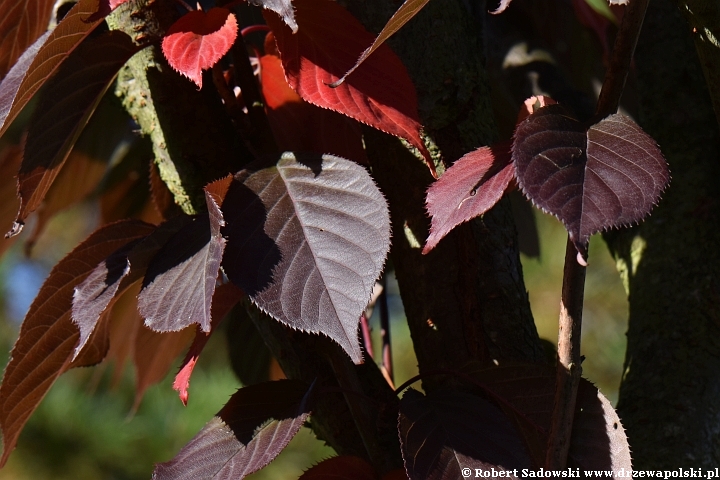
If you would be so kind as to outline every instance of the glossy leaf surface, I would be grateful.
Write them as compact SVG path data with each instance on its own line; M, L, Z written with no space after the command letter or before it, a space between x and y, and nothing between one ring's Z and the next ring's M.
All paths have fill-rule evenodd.
M24 107L34 95L85 38L102 22L103 18L97 15L100 8L99 0L80 0L69 12L53 31L37 40L21 57L0 85L0 137Z
M79 331L70 318L74 288L105 258L120 247L149 234L155 227L138 221L129 220L109 225L98 230L70 253L54 267L31 306L23 322L0 388L0 426L3 432L4 449L0 464L4 464L15 445L19 434L27 420L59 375L70 368L74 350L79 338ZM97 363L98 359L93 362L86 357L78 359L81 364Z
M28 214L36 209L41 203L85 125L121 67L138 49L124 33L112 31L79 47L46 86L29 128L26 147L18 178L18 189L21 200L21 207L16 220L18 225L22 225Z
M629 118L619 114L610 116L587 129L573 118L559 105L549 105L538 110L517 126L512 155L519 185L527 197L540 208L558 217L565 225L579 252L585 251L589 237L593 234L606 229L628 225L641 221L657 202L669 179L667 164L653 139L646 134Z
M178 454L173 460L156 466L153 476L155 480L214 479L239 480L264 467L280 453L300 429L309 415L308 398L312 389L303 382L292 380L283 380L244 387L234 394L226 405Z
M229 50L237 37L238 26L235 15L225 8L211 8L208 12L194 11L188 13L175 22L168 30L162 41L162 50L171 67L195 83L199 89L202 88L202 70L207 70L217 63Z
M276 15L269 13L265 14L266 21L274 33L288 83L303 99L315 105L341 113L380 130L405 139L420 151L431 169L433 164L429 154L420 137L420 126L415 89L404 66L396 55L383 43L349 79L335 89L328 86L339 79L351 68L367 46L372 43L373 37L354 17L336 2L329 0L295 0L294 4L299 31L294 35L289 27L285 26Z
M257 305L278 320L296 329L326 335L338 342L357 364L362 360L357 334L360 315L369 301L374 284L381 271L389 246L389 214L385 200L366 171L358 165L342 158L330 156L296 155L285 152L275 166L243 171L237 174L221 206L228 226L222 231L228 239L223 265L229 278L243 289Z
M0 80L4 77L20 56L41 36L45 33L50 20L54 4L53 0L21 0L4 4L3 14L0 18Z
M398 425L405 467L411 480L447 480L463 478L462 469L467 468L483 471L529 468L531 464L517 431L510 421L497 407L477 396L461 392L444 391L434 392L426 396L410 388L401 399Z
M504 143L491 147L482 147L465 155L451 166L439 180L432 184L427 193L427 210L431 217L431 226L430 233L423 250L425 254L432 250L445 235L458 225L485 213L500 200L514 176L514 170L511 160L509 143Z
M210 332L212 299L225 246L225 240L221 234L220 229L225 223L217 202L212 193L213 189L219 188L223 190L223 195L232 177L216 182L206 188L206 199L209 213L195 216L188 224L184 226L167 242L149 265L139 297L139 310L147 326L156 331L178 331L194 323L198 323L204 332Z

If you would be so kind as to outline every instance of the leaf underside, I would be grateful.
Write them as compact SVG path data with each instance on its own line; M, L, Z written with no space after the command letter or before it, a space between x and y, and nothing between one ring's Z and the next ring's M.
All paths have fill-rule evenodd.
M447 391L435 392L425 396L410 388L401 399L398 425L405 467L411 480L446 480L463 478L462 469L468 468L491 472L492 467L497 471L529 468L531 464L515 428L499 409L484 399L467 393ZM507 478L517 478L509 474Z
M157 465L153 474L155 480L225 479L239 480L269 464L287 445L303 425L309 414L308 400L312 390L304 382L293 380L282 380L244 387L234 394L226 405L171 461Z
M285 152L275 166L238 172L221 206L227 225L222 232L229 239L222 264L228 277L245 291L257 305L276 319L298 330L325 334L340 344L354 362L361 363L362 357L357 336L359 317L369 301L374 284L381 271L389 246L390 233L389 214L385 200L366 171L354 162L329 155L302 155Z
M485 213L500 200L514 176L514 169L510 159L510 143L502 143L491 147L482 147L465 155L451 166L439 180L432 184L427 193L427 210L431 217L431 225L430 234L423 249L424 255L430 251L455 227Z
M565 225L578 251L585 253L589 236L603 230L628 225L641 221L658 201L669 180L667 165L656 143L629 118L619 114L609 116L587 130L560 105L550 105L539 109L518 125L516 130L512 156L519 186L528 198L541 209L558 217Z

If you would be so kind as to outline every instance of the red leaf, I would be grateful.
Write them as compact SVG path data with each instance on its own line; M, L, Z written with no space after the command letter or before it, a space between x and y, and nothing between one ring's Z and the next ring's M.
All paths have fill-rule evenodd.
M423 250L424 255L430 252L445 235L458 225L485 213L500 200L514 176L513 166L511 162L509 142L504 142L491 147L483 147L464 156L452 165L441 178L429 188L427 196L427 209L432 218L430 233Z
M306 102L289 86L285 78L280 59L274 55L266 55L260 58L261 66L261 87L266 103L268 119L279 147L281 151L304 151L328 153L350 159L362 164L369 164L363 145L361 126L357 121L328 109L321 108Z
M54 0L19 0L21 1L8 2L4 4L3 14L0 18L0 78L2 78L15 63L25 50L46 31L52 12L54 4Z
M377 480L379 477L371 465L365 460L359 457L348 455L343 455L327 459L312 467L301 476L298 480Z
M103 20L103 16L99 14L99 0L80 0L52 32L36 41L20 59L0 85L0 137L33 96L53 74L69 55Z
M240 299L243 295L242 290L229 283L216 288L212 301L212 320L210 332L206 333L198 326L196 330L195 338L187 354L182 363L180 370L176 376L173 385L173 389L179 392L180 399L184 405L187 405L189 383L192 372L199 356L209 339L211 334L215 331L220 322L230 310Z
M202 89L202 71L210 68L226 54L234 42L237 35L238 29L236 18L230 11L224 8L212 8L207 13L200 11L194 11L185 15L175 22L168 30L162 42L162 50L169 63L174 69L194 82L198 87Z
M59 375L73 366L86 365L98 363L97 352L93 351L80 357L75 364L70 364L79 336L78 328L71 321L71 308L74 288L105 258L121 246L148 234L155 228L142 222L130 220L109 225L96 231L55 266L32 304L21 327L18 339L14 347L0 387L0 424L3 433L4 449L0 462L0 467L6 462L25 423ZM98 345L91 340L91 344Z
M367 45L371 44L375 38L353 16L337 3L329 0L295 0L294 5L299 32L295 35L274 13L262 12L275 36L288 83L303 99L315 105L341 113L380 130L405 139L420 151L434 174L432 160L420 137L420 126L415 89L403 64L387 45L383 44L346 81L336 88L328 87L340 79L355 63Z

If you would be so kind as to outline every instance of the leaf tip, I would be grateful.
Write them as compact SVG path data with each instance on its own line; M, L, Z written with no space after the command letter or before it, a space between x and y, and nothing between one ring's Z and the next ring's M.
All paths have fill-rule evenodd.
M5 234L5 239L9 239L19 234L20 234L24 227L24 222L18 220L13 223L13 224L10 230Z

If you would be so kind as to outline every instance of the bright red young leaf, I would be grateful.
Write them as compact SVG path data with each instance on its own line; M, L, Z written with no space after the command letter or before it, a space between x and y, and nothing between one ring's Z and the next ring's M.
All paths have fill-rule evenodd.
M138 49L127 34L117 31L110 31L85 43L72 53L56 75L50 80L41 94L40 101L31 119L23 161L18 176L18 192L21 199L21 207L10 235L18 234L27 216L40 205L84 127L119 70Z
M362 458L349 455L340 455L342 456L333 457L319 463L308 470L298 480L378 480L379 476L368 462Z
M79 338L78 328L71 322L71 311L74 288L104 259L123 245L148 235L156 227L134 220L128 220L106 226L96 231L54 267L31 306L23 322L0 388L0 426L3 432L4 450L0 462L3 466L15 446L18 437L25 423L59 375L72 366L73 353ZM86 356L75 363L82 365L96 363L100 359Z
M333 88L339 86L352 73L382 44L395 33L411 19L427 4L429 0L406 0L388 21L383 29L372 44L362 54L353 67L340 78L339 80L332 84Z
M176 376L172 388L178 391L180 399L184 405L187 405L189 395L188 391L190 378L193 370L201 353L210 337L211 333L215 331L220 322L230 310L244 295L242 291L231 283L227 283L216 288L212 300L212 323L210 332L203 332L199 325L197 328L195 338L191 346L182 363L180 370Z
M35 42L47 29L55 2L51 0L21 0L19 1L7 2L3 3L3 13L0 19L0 78L1 80L27 48Z
M202 89L202 71L210 68L222 58L229 50L237 37L238 27L236 18L228 9L215 7L206 12L198 11L190 12L179 19L168 29L162 43L162 50L171 67L194 82L198 87Z
M431 218L430 234L423 250L423 254L430 252L445 235L458 225L485 213L500 200L514 176L514 171L510 155L510 142L504 142L490 147L482 147L464 156L453 164L440 179L431 185L427 194L427 208Z
M296 35L274 14L264 11L264 15L275 36L288 83L305 101L341 113L380 130L405 139L419 150L434 173L433 162L422 141L415 89L403 64L387 45L383 43L340 87L332 88L327 86L337 81L353 66L364 50L374 39L354 17L336 2L329 0L295 0L294 7L299 30Z
M229 479L240 480L269 464L287 445L303 425L310 412L309 400L313 387L296 380L282 380L259 384L242 388L235 393L226 405L171 461L156 465L152 479L159 480Z
M0 85L0 137L33 96L52 75L71 53L103 20L102 16L97 15L100 8L99 0L80 0L70 11L54 30L45 37L45 41L37 40L22 56Z
M267 116L280 151L303 151L328 153L350 159L362 164L369 164L363 145L361 126L357 121L328 109L322 108L304 101L287 83L281 63L280 58L274 55L265 55L260 58L261 70L261 85L263 96L266 102Z

